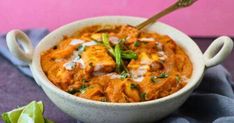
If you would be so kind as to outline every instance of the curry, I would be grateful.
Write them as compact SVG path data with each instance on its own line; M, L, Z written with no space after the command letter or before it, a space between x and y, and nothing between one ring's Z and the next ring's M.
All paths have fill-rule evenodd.
M175 43L169 36L158 34L154 32L144 31L140 31L133 27L128 25L94 25L80 30L70 37L64 36L64 39L57 45L45 52L41 56L41 63L43 71L51 82L62 90L79 97L98 101L109 102L126 103L146 101L161 98L176 92L185 86L191 76L193 70L191 61L182 48Z

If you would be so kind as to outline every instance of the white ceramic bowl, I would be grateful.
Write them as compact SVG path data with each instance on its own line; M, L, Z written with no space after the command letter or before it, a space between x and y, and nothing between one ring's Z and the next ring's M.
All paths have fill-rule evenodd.
M93 101L74 96L60 89L50 82L42 70L40 62L40 57L41 53L53 47L62 39L64 35L70 36L76 31L87 26L97 24L125 24L136 25L145 20L145 18L118 16L107 16L103 17L97 17L78 21L65 25L55 30L42 39L35 49L33 49L30 39L21 31L17 30L13 30L7 34L7 43L11 53L19 59L29 64L34 77L37 83L51 100L55 104L63 111L77 119L89 123L123 123L152 122L161 119L174 111L181 106L192 92L199 84L206 68L219 64L230 54L233 47L233 43L231 39L225 36L220 37L213 42L203 55L201 51L194 41L188 36L182 32L166 24L158 22L149 26L147 29L161 34L169 35L179 45L185 50L193 64L193 72L191 78L186 86L177 92L165 97L151 101L134 103L113 103ZM16 41L18 39L23 46L23 51L19 46Z

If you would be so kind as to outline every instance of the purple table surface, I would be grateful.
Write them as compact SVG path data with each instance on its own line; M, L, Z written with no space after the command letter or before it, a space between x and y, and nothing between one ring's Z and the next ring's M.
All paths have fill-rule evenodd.
M1 70L0 79L0 113L11 110L12 109L18 106L21 106L26 104L33 100L40 100L44 102L45 106L45 116L53 120L57 123L75 123L76 121L56 107L47 97L40 87L38 87L34 80L25 76L18 71L14 66L1 56L0 57L0 72ZM211 38L193 38L204 52L206 48L207 48L213 39ZM234 75L234 65L232 65L232 64L234 60L234 52L232 52L232 54L227 58L223 64L231 74L232 75ZM0 123L2 123L1 119Z

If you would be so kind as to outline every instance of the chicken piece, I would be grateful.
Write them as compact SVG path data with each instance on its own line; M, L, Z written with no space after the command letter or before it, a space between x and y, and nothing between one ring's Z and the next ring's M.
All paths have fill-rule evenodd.
M150 66L153 62L158 61L158 56L155 54L148 54L144 52L140 53L140 54L137 60L131 60L127 67L128 67L129 71L134 75L133 78L135 78L134 81L140 81L138 82L142 81L143 78L140 79L139 77L143 77L146 73L146 72L150 71L151 67Z
M78 46L85 42L86 41L81 39L75 38L68 38L66 39L53 48L54 49L49 50L50 54L49 52L51 58L56 59L60 59L67 58L71 56L73 52L74 51L76 50Z
M125 85L124 83L126 82L117 80L115 81L110 81L109 85L108 86L105 91L107 97L110 102L121 102L125 103L128 102L127 97L127 95L122 91L125 89Z
M53 82L54 84L59 86L63 89L66 89L68 85L72 83L73 73L74 75L73 71L69 71L64 68L63 67L63 63L55 63L57 64L53 64L49 69L47 75L49 80Z
M126 79L122 81L122 80L115 79L114 81L110 81L108 86L105 91L105 93L107 97L108 100L112 102L136 102L140 101L140 97L138 87L139 86L131 81L132 80Z
M92 46L86 47L85 51L81 54L83 55L81 56L85 64L85 69L90 69L85 71L90 72L92 72L88 70L91 70L95 72L112 72L115 67L115 63L111 56L109 56L105 47L100 45L94 45ZM92 68L94 69L91 69Z
M41 65L44 72L47 73L48 71L51 67L51 65L52 67L54 63L55 65L55 60L54 62L53 57L52 59L49 53L46 53L42 55L41 58Z
M91 99L100 101L100 100L104 98L103 90L101 86L97 84L93 84L95 85L92 85L83 89L82 91L81 89L81 92L79 96L87 99Z
M101 41L102 40L101 33L93 33L91 36L92 39L97 41Z
M138 30L134 27L130 25L124 25L126 26L121 26L121 28L118 34L118 37L122 38L126 38L127 40L126 44L127 42L127 44L134 43L137 39L138 35L140 34L139 30Z
M137 84L130 82L126 82L125 85L125 90L124 91L127 97L128 97L128 101L129 100L132 102L139 102L141 100L140 97L138 90L139 92L138 88L139 90L139 88Z

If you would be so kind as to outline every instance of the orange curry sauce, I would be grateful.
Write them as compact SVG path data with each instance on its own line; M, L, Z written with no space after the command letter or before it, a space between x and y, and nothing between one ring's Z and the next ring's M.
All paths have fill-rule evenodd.
M154 32L140 31L128 25L96 25L87 27L77 32L72 37L66 37L56 46L43 53L41 57L41 63L43 70L51 82L63 90L76 96L88 99L100 101L125 103L146 101L161 98L171 94L177 91L185 86L192 73L192 64L189 58L186 54L170 37L158 34ZM135 53L131 55L135 58L125 58L121 54L122 64L121 70L116 70L117 66L116 57L108 51L112 48L115 53L115 44L120 44L121 53L130 52ZM103 34L107 35L110 47L107 47L103 42Z

